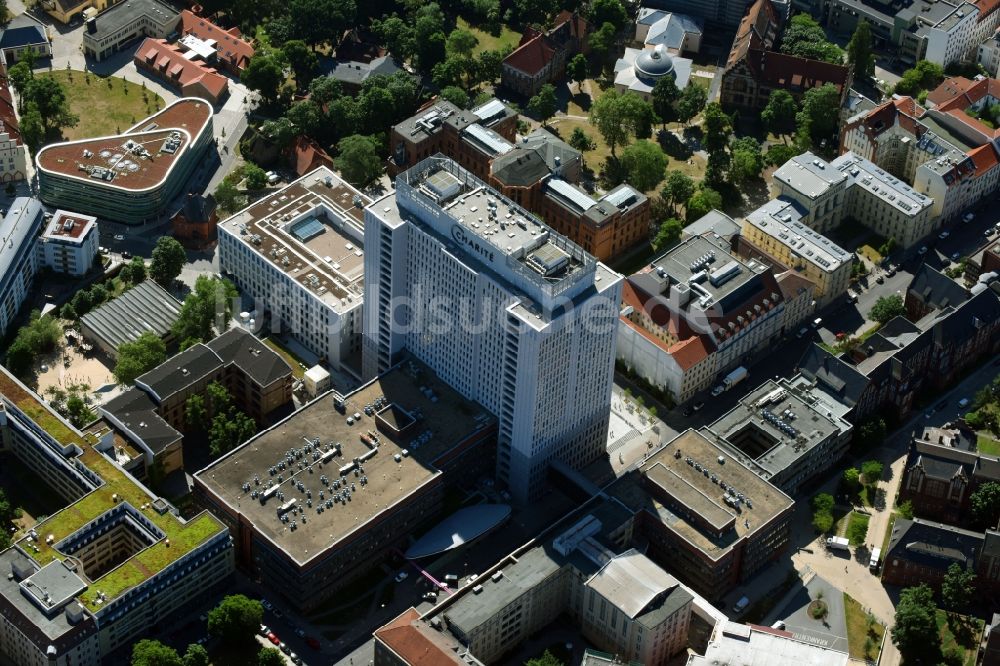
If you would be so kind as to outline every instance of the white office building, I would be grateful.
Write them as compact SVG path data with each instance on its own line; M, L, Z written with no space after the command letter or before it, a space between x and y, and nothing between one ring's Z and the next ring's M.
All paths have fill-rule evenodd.
M57 210L50 221L37 247L42 264L55 272L76 276L82 276L91 270L99 250L99 237L96 217Z
M321 167L218 224L220 267L237 285L246 298L251 300L258 319L268 319L268 332L285 332L310 352L327 361L332 368L359 375L361 367L361 325L363 265L363 207L372 201L325 167Z
M427 158L397 177L396 190L365 209L365 316L363 338L364 375L369 378L396 363L404 347L430 366L443 380L496 414L499 420L497 474L521 503L537 494L551 459L578 469L604 454L613 374L617 316L623 278L446 157Z

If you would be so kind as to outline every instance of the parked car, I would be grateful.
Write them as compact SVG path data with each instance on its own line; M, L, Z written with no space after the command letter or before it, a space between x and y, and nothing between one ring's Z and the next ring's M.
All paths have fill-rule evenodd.
M683 411L682 410L682 415L686 417L690 417L694 413L694 409L690 405L686 407L685 407Z
M804 336L808 334L809 330L807 327L802 327L798 332L796 336L799 339L803 338Z
M118 242L124 241L124 235L122 234L115 234L113 237L115 241L120 241Z
M291 651L288 645L283 642L280 642L279 647L280 650L287 655L288 653L289 655Z
M265 610L269 611L273 609L273 605L266 599L261 599L261 604Z
M878 275L880 276L877 276L875 281L879 284L883 284L884 282L885 281L883 276L882 275Z
M282 618L284 614L281 610L276 607L273 610L273 614L275 618L280 619Z
M692 409L696 412L700 410L704 407L705 403L703 402L696 402L692 407Z
M748 597L744 596L739 599L732 609L735 614L738 614L742 612L749 606L750 602Z
M261 624L260 627L259 631L260 635L265 637L270 633L270 629L267 625Z
M407 572L403 571L399 571L394 578L396 583L400 583L404 581L408 576Z
M918 255L922 256L926 254L928 250L927 246L921 246L918 251Z
M771 626L772 629L783 630L785 630L786 626L785 622L780 620L779 620L774 623Z
M271 643L275 645L279 645L280 641L276 635L272 632L269 632L266 637Z
M711 394L714 398L722 394L725 390L725 388L721 385L717 385L719 386L716 386L712 389Z
M317 638L311 637L307 637L305 640L306 644L311 648L315 650L321 649L321 645Z
M970 403L970 400L967 398L963 398L958 401L957 405L959 409L963 409L967 407Z
M950 234L946 229L939 234L939 239L943 240L948 238Z
M953 262L958 262L961 256L959 252L954 252L951 256L952 263Z
M296 628L294 633L300 638L305 638L306 634L303 629L299 628Z
M969 212L963 216L963 222L966 223L971 222L974 218L975 217L974 213Z

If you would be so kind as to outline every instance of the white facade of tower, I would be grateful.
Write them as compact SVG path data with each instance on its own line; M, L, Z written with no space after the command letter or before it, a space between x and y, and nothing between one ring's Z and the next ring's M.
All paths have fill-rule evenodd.
M365 303L363 339L364 374L370 377L394 364L404 348L432 367L441 379L492 411L499 419L497 473L519 502L526 502L539 491L551 459L578 469L604 454L613 376L617 314L623 279L445 157L431 157L399 176L396 190L365 209Z

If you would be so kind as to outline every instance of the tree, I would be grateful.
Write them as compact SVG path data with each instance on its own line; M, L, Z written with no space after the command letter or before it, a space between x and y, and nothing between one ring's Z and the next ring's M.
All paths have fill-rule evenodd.
M32 79L27 83L23 95L25 104L34 104L42 120L42 124L45 134L52 130L56 130L68 127L74 127L80 119L71 112L64 87L56 80L50 76L41 76Z
M279 89L285 79L281 58L276 53L260 49L250 59L240 77L241 82L250 89L258 92L267 103L271 104L277 100Z
M874 76L875 59L872 49L872 42L870 26L866 20L860 19L847 47L847 60L854 68L854 76L863 79L869 79Z
M167 236L159 238L152 252L152 260L149 267L149 275L162 286L168 287L180 273L187 259L183 246L174 238Z
M548 650L545 650L541 657L536 657L525 662L525 666L565 666L564 662L560 660Z
M759 143L752 136L737 138L730 145L730 151L731 159L729 171L730 178L734 184L739 186L751 179L760 177L764 164L764 160Z
M332 77L328 76L324 76L313 79L309 85L309 98L315 102L321 107L340 97L343 93L341 83Z
M450 102L460 109L468 108L470 102L468 93L460 87L456 86L447 86L440 91L440 97Z
M147 331L139 336L135 341L123 343L119 346L117 362L113 373L120 385L132 385L136 378L163 363L166 359L166 347L163 341L154 333Z
M860 471L856 468L852 467L847 469L843 472L843 481L849 492L854 493L860 489Z
M318 66L318 58L315 52L303 41L299 39L285 41L281 48L282 54L294 73L296 87L300 90L308 89L313 80Z
M938 64L925 60L921 60L912 68L904 72L900 80L896 85L894 90L895 94L914 96L925 90L931 90L941 83L944 77L943 68Z
M667 172L666 181L661 191L661 196L664 200L672 209L676 211L677 206L684 204L692 197L695 192L695 185L693 180L683 172L676 170Z
M781 89L774 89L770 94L767 104L761 113L761 119L769 131L778 135L788 134L794 130L795 118L798 109L795 100L787 90Z
M731 119L717 102L711 102L705 108L703 116L704 124L704 132L703 145L706 151L710 153L724 149L729 142L729 136L732 130Z
M479 54L475 66L475 78L477 82L491 84L501 77L502 62L513 49L511 45L505 44L502 49L484 51ZM487 98L493 98L491 94Z
M657 80L653 87L651 94L652 108L659 117L664 127L668 122L672 122L677 116L675 105L681 95L680 91L676 86L674 79L670 76L663 76Z
M213 381L206 387L204 404L207 415L213 417L219 414L225 413L232 405L232 397L228 390L222 384L217 381Z
M807 12L795 16L791 19L785 31L781 45L781 52L805 58L839 64L843 63L843 53L841 49L828 41L822 28Z
M472 58L472 52L479 43L478 38L470 32L462 29L456 28L448 35L446 42L446 51L449 56L456 56L466 59Z
M654 251L660 252L670 247L678 241L684 228L684 223L675 218L669 218L661 224L652 242Z
M59 310L59 315L61 319L70 320L74 320L78 318L78 315L70 302L66 302Z
M592 52L599 62L603 62L607 60L608 56L617 43L617 38L618 30L611 22L606 22L596 30L590 34L588 41Z
M145 280L147 272L146 266L143 259L140 257L133 257L128 264L130 281L133 284L138 284Z
M630 92L620 93L613 90L609 90L595 101L590 110L590 120L604 139L610 150L612 158L617 159L616 150L618 146L627 144L631 137L635 135L638 127L647 116L649 104L636 94Z
M415 53L420 69L426 72L430 72L434 65L443 60L446 56L445 16L438 3L430 3L420 7L415 14L414 29L414 45Z
M593 0L590 4L588 16L591 25L602 25L606 23L610 23L618 30L622 29L628 20L628 15L625 8L620 0Z
M569 145L582 152L592 150L595 148L595 143L591 137L580 127L575 127L568 141Z
M36 104L32 102L26 105L25 111L22 115L20 123L20 131L23 139L30 149L34 152L42 145L45 135L45 129L44 122Z
M947 572L942 581L941 588L941 596L944 607L952 611L956 611L965 607L970 603L975 590L975 583L976 575L974 571L967 569L957 562L953 562L948 568Z
M801 110L796 116L799 138L805 136L814 142L818 142L822 139L832 138L837 130L839 117L840 99L840 94L838 90L833 84L827 83L820 87L810 89L804 92Z
M897 506L897 512L900 516L909 520L913 519L914 513L912 501L908 500Z
M281 652L276 648L271 647L261 649L257 658L257 666L284 666L285 663L285 659Z
M74 427L81 428L95 420L97 416L93 410L91 410L82 397L76 393L71 393L67 399L65 408L68 418Z
M287 11L292 33L311 46L316 46L325 42L333 43L340 38L344 31L354 23L356 12L355 0L290 0L287 6Z
M558 101L556 97L555 88L550 84L544 84L539 90L537 94L528 101L527 108L529 113L541 121L543 125L556 113L558 106Z
M183 658L183 666L209 666L210 662L208 653L202 645L196 644L189 644Z
M230 643L238 643L246 641L251 641L258 630L263 616L263 608L259 600L249 598L241 594L227 596L214 608L208 614L208 630L210 634Z
M985 527L995 528L1000 518L1000 482L990 481L979 486L969 498L974 519L981 525Z
M218 186L213 195L217 203L222 210L230 213L235 212L246 205L246 196L241 193L231 181L224 179Z
M29 82L33 79L34 75L32 70L27 61L21 60L8 68L7 73L10 84L19 95L23 95Z
M687 124L705 108L707 100L707 91L702 87L696 84L690 83L682 90L676 105L677 120L687 126Z
M252 437L257 433L256 425L252 419L244 413L232 407L227 412L214 417L208 434L209 450L213 457L221 455L235 448Z
M235 286L227 280L202 275L197 278L194 290L188 294L182 305L180 313L172 328L172 332L175 338L183 341L191 339L205 341L214 337L214 331L217 327L221 333L226 330L233 311L233 301L239 296Z
M380 20L376 19L371 22L372 32L379 37L379 43L384 44L391 54L402 60L408 59L415 53L415 39L414 26L397 15L393 14Z
M175 649L163 644L156 640L144 639L134 643L131 660L131 666L185 666Z
M702 187L687 201L686 208L686 219L689 224L713 210L722 208L722 196L716 191L707 187Z
M831 513L835 503L834 497L829 493L820 493L813 497L811 503L814 511L821 511Z
M340 140L337 146L339 154L335 161L335 165L345 179L352 184L359 187L365 187L379 178L382 172L382 163L377 151L376 143L370 138L362 135L352 135Z
M185 422L189 427L201 429L205 427L208 415L204 397L197 393L189 396L185 403Z
M884 324L896 317L906 315L906 309L902 297L896 293L891 295L879 297L871 309L868 316L872 320L880 324Z
M640 191L645 192L653 189L663 180L667 163L667 157L656 143L645 140L640 140L622 150L621 166L630 185Z
M567 66L566 73L569 79L576 82L579 90L580 84L587 79L589 74L588 69L588 65L586 57L581 53L577 53L570 61Z
M310 99L306 99L293 104L286 113L285 117L294 128L295 133L313 137L317 136L325 121L324 113L321 106L316 102ZM266 184L266 176L261 184L259 181L257 186L249 189L259 189ZM284 140L283 145L291 144L291 140ZM249 175L244 170L244 176Z
M867 460L862 465L861 470L865 483L869 485L876 484L882 477L884 467L882 463L876 460Z
M832 529L834 521L832 514L828 512L814 512L812 519L812 525L818 533L827 533Z
M875 445L879 444L885 439L887 428L885 421L881 417L873 416L866 420L862 423L855 438L858 444L862 448L870 448Z
M935 618L936 614L933 591L924 582L919 585L903 589L900 594L900 599L896 607L894 627L892 629L892 640L900 652L906 662L921 663L924 656L938 654L940 649L938 644L939 636Z

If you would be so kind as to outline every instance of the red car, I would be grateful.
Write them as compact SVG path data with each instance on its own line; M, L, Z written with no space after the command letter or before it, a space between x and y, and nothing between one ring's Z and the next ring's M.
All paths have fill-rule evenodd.
M307 637L305 640L306 644L312 649L317 650L321 649L320 642L316 638L312 637Z
M272 631L267 634L267 638L272 644L276 645L276 646L280 644L280 640L279 639Z

